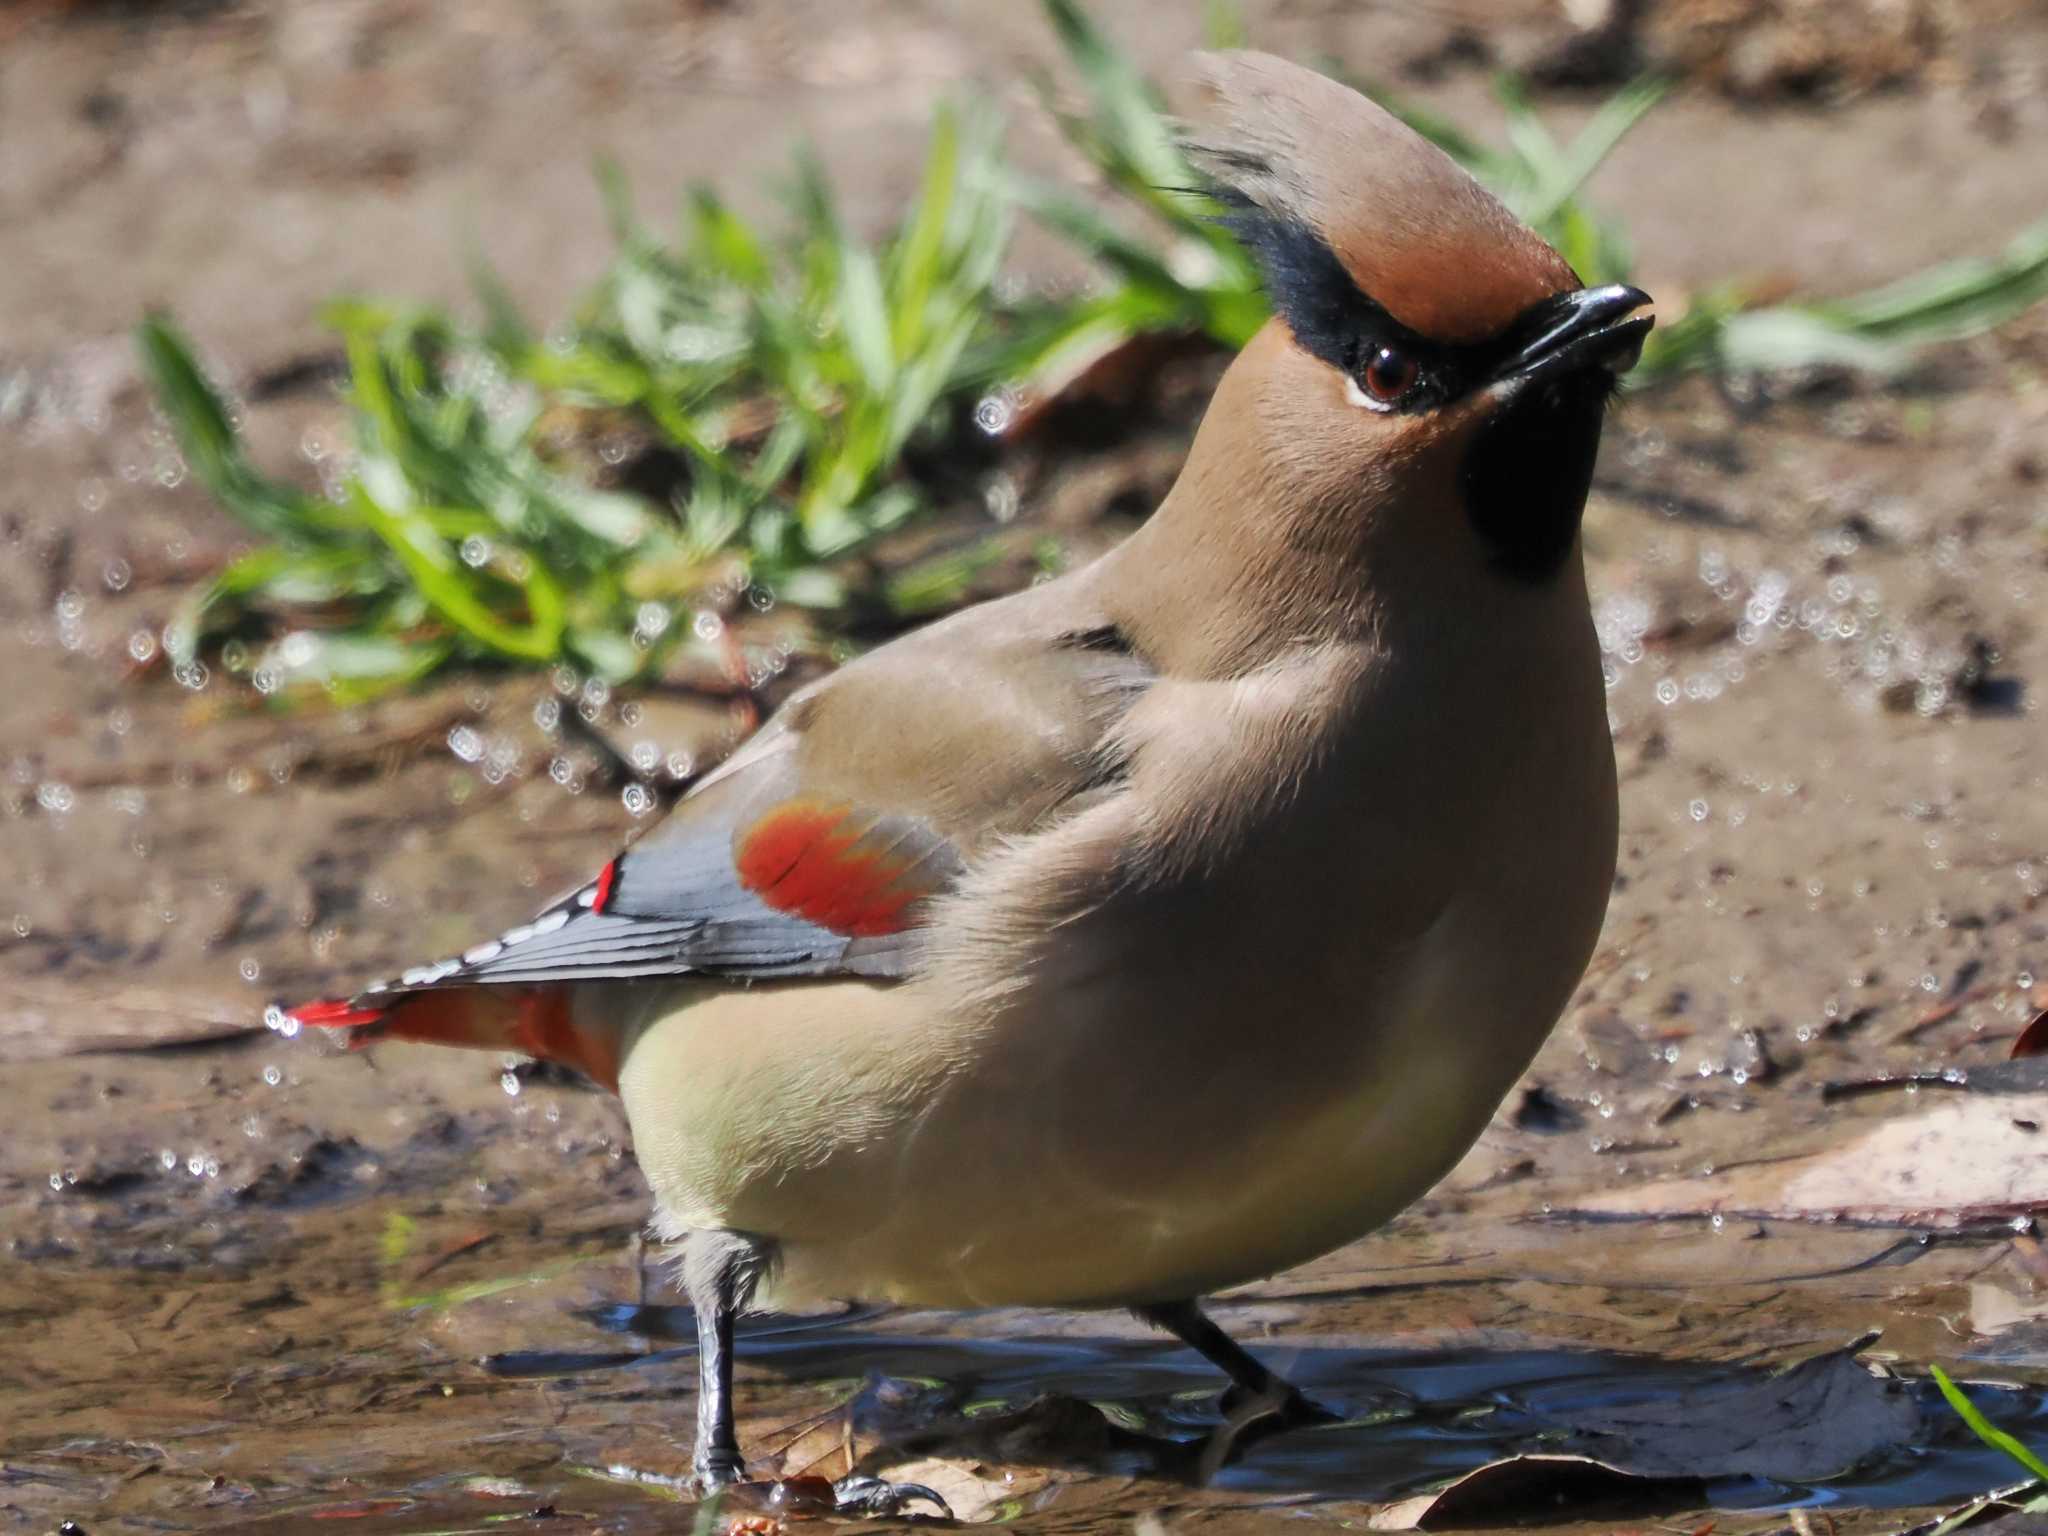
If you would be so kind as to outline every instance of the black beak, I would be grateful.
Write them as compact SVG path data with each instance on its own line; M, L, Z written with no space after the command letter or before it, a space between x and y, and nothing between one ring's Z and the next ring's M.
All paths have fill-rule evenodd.
M1649 295L1632 286L1618 284L1563 293L1539 303L1519 317L1506 341L1507 351L1493 375L1495 385L1520 384L1566 372L1597 368L1616 377L1632 368L1639 359L1644 338L1655 323L1652 317L1633 314L1651 301Z

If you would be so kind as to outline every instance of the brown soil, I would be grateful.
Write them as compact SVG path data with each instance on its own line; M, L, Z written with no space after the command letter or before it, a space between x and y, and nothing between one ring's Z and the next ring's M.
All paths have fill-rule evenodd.
M746 729L745 703L698 694L602 700L537 679L470 678L349 714L266 715L217 679L184 689L138 658L177 600L244 540L185 477L137 385L122 332L146 304L164 301L245 386L321 352L317 302L345 289L459 301L467 227L538 315L560 314L607 251L586 167L599 147L620 154L652 210L701 174L756 202L800 135L819 141L853 208L888 209L909 185L932 99L979 79L1013 103L1018 157L1070 171L1018 82L1053 52L1033 7L924 3L438 5L391 0L70 6L0 20L0 543L0 868L0 1063L10 1124L0 1168L0 1530L293 1529L313 1512L355 1514L359 1531L451 1529L547 1506L610 1530L663 1530L688 1519L651 1486L594 1469L676 1473L686 1458L691 1366L655 1340L661 1271L632 1247L644 1195L612 1100L482 1057L393 1046L360 1056L248 1029L264 1005L464 946L588 872L637 822L601 757L553 722L582 707L611 738L705 761ZM1909 1364L1981 1355L1972 1285L2030 1294L2037 1260L2003 1228L1869 1265L1897 1232L1744 1222L1621 1227L1544 1218L1592 1192L1824 1143L1912 1106L1901 1094L1823 1102L1828 1081L1992 1061L2048 996L2048 783L2037 707L2048 668L2048 322L1943 351L1902 387L1826 380L1764 396L1697 382L1628 399L1612 430L1587 528L1624 784L1622 880L1583 992L1521 1093L1448 1183L1384 1233L1233 1300L1224 1319L1364 1412L1400 1377L1377 1351L1479 1350L1489 1363L1449 1403L1524 1390L1528 1343L1702 1361L1785 1356L1885 1328L1884 1348ZM1594 181L1596 199L1627 214L1645 284L1661 296L1740 272L1837 292L2001 243L2048 206L2047 15L1992 7L1925 46L1906 86L1827 108L1688 92L1655 113ZM908 1444L917 1413L836 1412L866 1372L961 1384L1002 1375L1000 1341L1045 1340L1029 1377L1079 1400L1161 1403L1207 1379L1118 1317L896 1315L753 1355L743 1439L827 1462L826 1441ZM1185 1527L1346 1518L1442 1464L1416 1448L1373 1478L1369 1432L1317 1455L1264 1446L1217 1488L1195 1493L1049 1408L985 1442L943 1437L930 1454L1042 1526L1109 1528L1151 1511ZM1474 7L1311 4L1247 6L1255 40L1308 58L1326 51L1485 123L1484 74L1452 40ZM1022 511L1085 555L1171 472L1168 437L1050 467ZM311 480L343 423L317 386L246 406L259 456ZM1116 6L1113 26L1155 67L1199 40L1198 6ZM1545 6L1480 18L1495 57L1529 60L1564 36ZM1042 279L1072 276L1052 246L1026 240L1019 262ZM2006 1338L1999 1365L2027 1377L2048 1358ZM1894 1504L1953 1498L1961 1488L1904 1482ZM1720 1515L1723 1530L1776 1529L1784 1516ZM1904 1517L1845 1513L1855 1529L1896 1529Z

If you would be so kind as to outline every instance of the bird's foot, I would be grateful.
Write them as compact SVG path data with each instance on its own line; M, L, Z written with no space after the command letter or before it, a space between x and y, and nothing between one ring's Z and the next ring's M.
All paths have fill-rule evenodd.
M894 1517L913 1501L922 1500L934 1506L944 1518L953 1519L953 1513L944 1498L928 1486L915 1483L892 1483L866 1474L850 1474L833 1485L835 1504L833 1513L843 1516L878 1518Z
M743 1464L736 1455L714 1454L697 1458L693 1467L692 1484L699 1495L707 1498L722 1491L744 1484L746 1480Z
M955 1518L944 1498L929 1486L913 1483L892 1483L867 1474L851 1474L835 1482L817 1475L798 1475L757 1482L734 1479L718 1485L705 1484L700 1473L699 1483L707 1497L716 1492L743 1516L782 1520L810 1520L830 1516L853 1518L890 1518L903 1512L905 1506L922 1499L932 1505L947 1519Z
M1268 1433L1339 1422L1342 1415L1314 1401L1289 1384L1282 1382L1275 1389L1260 1393L1254 1393L1235 1387L1226 1390L1218 1404L1226 1423L1239 1426L1259 1421Z

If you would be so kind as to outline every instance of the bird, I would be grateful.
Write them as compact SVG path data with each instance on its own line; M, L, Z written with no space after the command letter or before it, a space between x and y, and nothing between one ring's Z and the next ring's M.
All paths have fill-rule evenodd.
M1285 1424L1310 1422L1320 1410L1214 1324L1200 1298L1296 1266L1375 1230L1437 1182L1473 1143L1566 1008L1596 945L1616 867L1617 778L1579 530L1607 408L1654 320L1642 290L1594 286L1442 151L1358 91L1274 55L1200 55L1207 97L1181 142L1219 217L1255 260L1274 312L1223 372L1171 491L1129 538L1083 567L896 637L804 687L592 880L513 931L344 999L291 1009L294 1024L519 1052L573 1066L621 1096L661 1239L675 1243L700 1342L694 1478L708 1490L745 1478L733 1411L734 1319L751 1309L850 1299L938 1307L1126 1308L1189 1345ZM843 1494L872 1511L902 1491L869 1483Z

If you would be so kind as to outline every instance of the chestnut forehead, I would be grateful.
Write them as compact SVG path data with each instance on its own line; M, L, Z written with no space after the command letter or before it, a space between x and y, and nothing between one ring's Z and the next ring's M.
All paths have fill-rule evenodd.
M1330 239L1330 247L1358 290L1404 327L1427 339L1454 345L1477 343L1499 335L1536 303L1581 285L1567 262L1549 246L1515 225L1512 233L1522 238L1475 242L1468 231L1430 231L1411 236L1396 246L1366 240L1356 231Z

